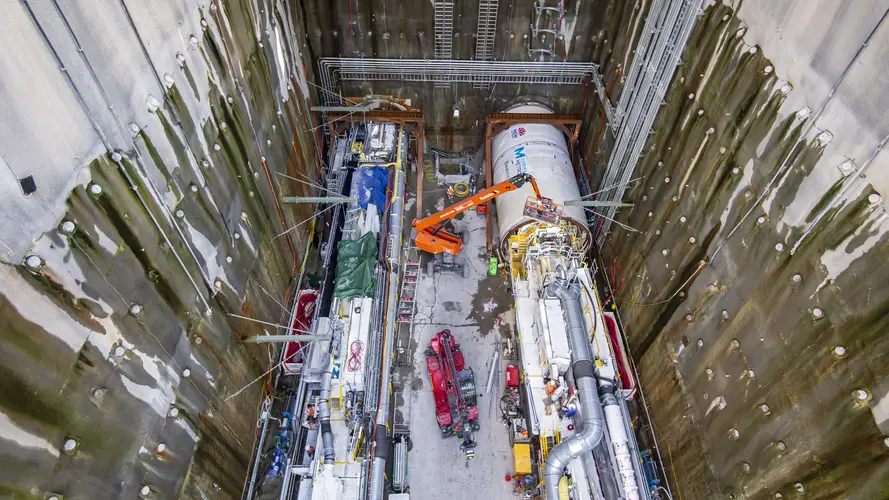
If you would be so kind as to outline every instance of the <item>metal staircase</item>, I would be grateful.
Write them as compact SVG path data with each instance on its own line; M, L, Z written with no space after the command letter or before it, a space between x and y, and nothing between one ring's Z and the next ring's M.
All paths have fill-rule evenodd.
M399 298L397 318L397 322L401 324L406 323L413 323L414 314L416 310L416 296L417 288L420 272L420 262L418 250L414 247L410 247L405 250L405 261Z
M434 21L435 43L435 59L452 59L453 31L454 5L454 0L434 0Z
M393 366L412 366L410 346L413 338L414 318L416 310L417 287L420 275L420 260L418 250L414 247L407 247L405 251L402 280L397 311L397 332Z

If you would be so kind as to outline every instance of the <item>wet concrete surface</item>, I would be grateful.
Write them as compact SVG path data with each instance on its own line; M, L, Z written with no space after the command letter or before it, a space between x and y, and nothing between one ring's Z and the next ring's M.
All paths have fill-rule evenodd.
M472 211L464 214L456 223L456 227L463 230L464 250L461 259L468 267L467 277L451 274L428 275L425 264L428 254L422 257L422 274L417 290L418 304L410 345L410 366L396 367L393 371L395 422L396 429L409 428L413 446L409 454L409 479L411 497L426 499L480 498L497 499L513 497L511 486L502 478L512 472L512 455L506 427L498 422L499 410L490 407L495 401L485 394L478 400L481 428L476 435L476 457L468 462L460 448L460 442L456 437L442 438L435 416L434 402L426 367L424 351L438 331L449 328L460 344L468 367L473 369L478 392L482 392L488 376L496 338L489 334L495 330L509 335L514 325L512 299L503 276L488 276L485 246L485 218ZM424 181L424 216L446 203L444 190ZM415 204L409 202L410 209L405 217L414 218ZM471 485L472 491L462 490L459 485ZM414 176L408 181L412 187L417 182Z

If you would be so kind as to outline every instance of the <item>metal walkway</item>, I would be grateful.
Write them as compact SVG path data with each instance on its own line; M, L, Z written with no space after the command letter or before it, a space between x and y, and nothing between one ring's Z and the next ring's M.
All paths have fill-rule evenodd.
M471 61L463 60L383 59L342 58L324 58L319 61L320 76L327 106L344 105L336 92L341 81L383 81L473 83L510 84L579 85L591 79L600 97L604 97L604 87L596 64L585 62Z

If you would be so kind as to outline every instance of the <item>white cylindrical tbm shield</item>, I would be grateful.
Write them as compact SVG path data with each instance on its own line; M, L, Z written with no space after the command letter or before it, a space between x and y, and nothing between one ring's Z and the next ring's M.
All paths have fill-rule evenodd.
M521 173L527 173L534 177L540 190L541 196L549 198L559 205L564 205L567 200L580 200L580 193L565 137L560 129L551 124L515 124L493 137L491 149L493 161L493 183L499 183ZM525 203L528 197L533 195L533 189L527 184L518 190L502 195L495 200L500 238L499 248L504 249L509 237L516 229L530 223L545 224L523 215ZM583 207L571 206L564 209L563 219L578 226L582 232L588 234ZM552 114L552 110L539 103L524 103L507 108L504 113L521 113Z

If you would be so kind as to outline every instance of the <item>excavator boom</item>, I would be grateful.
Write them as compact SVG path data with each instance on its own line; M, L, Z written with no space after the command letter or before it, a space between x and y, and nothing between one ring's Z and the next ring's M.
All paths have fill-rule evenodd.
M530 174L522 173L481 191L462 201L423 219L414 221L412 227L415 232L415 243L418 249L435 254L444 252L454 255L458 254L462 249L462 241L459 236L449 232L441 225L445 221L451 219L463 212L495 198L505 193L517 190L525 184L530 182L536 201L530 198L525 210L525 214L553 223L561 214L561 207L554 204L551 199L541 197L536 181ZM540 206L547 207L542 215ZM529 212L529 206L535 207Z

